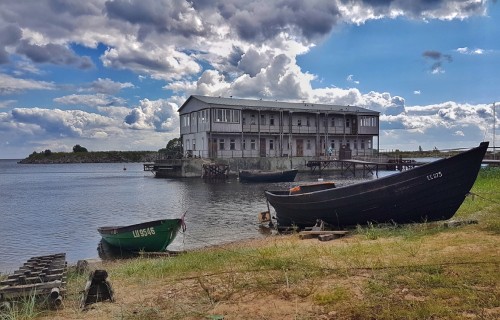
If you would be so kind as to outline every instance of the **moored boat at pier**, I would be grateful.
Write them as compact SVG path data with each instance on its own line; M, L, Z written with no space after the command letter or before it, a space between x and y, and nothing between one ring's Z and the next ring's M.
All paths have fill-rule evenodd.
M251 170L239 170L239 177L240 181L247 182L292 182L294 181L298 171L297 169L290 169L292 170L273 171Z

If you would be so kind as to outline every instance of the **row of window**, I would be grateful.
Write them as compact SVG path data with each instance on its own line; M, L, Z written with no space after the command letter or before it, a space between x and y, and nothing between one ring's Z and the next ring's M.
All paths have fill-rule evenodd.
M212 109L214 122L233 123L240 123L240 119L241 111L236 109ZM196 120L196 115L198 115L198 123L209 123L209 110L205 109L189 115L181 115L181 125L184 127L189 127L191 123ZM323 118L323 126L327 126L329 120L329 125L332 127L345 125L346 128L349 128L351 124L351 119L342 117L332 117L330 118ZM360 117L360 125L366 127L377 127L377 117ZM272 126L276 125L275 119L275 115L269 114L260 114L260 125L267 125L267 119L269 119L269 125ZM300 126L304 125L310 127L315 117L296 118L296 125ZM249 125L255 125L257 122L257 114L249 114ZM247 125L247 115L244 114L242 118L242 124ZM353 125L356 119L352 119Z
M186 143L186 150L196 150L196 139L188 140L187 138ZM225 150L225 139L214 139L214 143L217 144L218 141L218 150ZM229 139L229 150L236 150L236 139ZM256 139L250 139L250 150L256 150ZM275 150L275 144L274 139L269 139L269 150ZM306 139L306 150L312 150L312 143L310 139ZM324 146L322 147L326 150L330 149L335 149L335 140L331 140L328 149ZM246 139L242 139L242 150L247 150L247 144ZM365 139L361 139L359 144L360 149L365 149ZM349 149L351 148L351 144L350 140L346 140L345 146ZM353 140L353 145L354 149L358 149L358 144L357 140ZM369 139L368 144L368 148L371 149L371 142ZM290 148L289 144L285 145L286 150L289 150ZM204 138L202 138L202 146L204 143Z

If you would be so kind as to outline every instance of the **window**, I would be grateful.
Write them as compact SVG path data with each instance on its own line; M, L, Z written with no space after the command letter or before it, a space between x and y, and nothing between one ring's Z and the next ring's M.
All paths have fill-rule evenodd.
M190 123L190 117L187 113L187 115L183 115L181 120L182 122L182 126L185 127L189 127Z
M256 123L255 117L256 119L255 114L252 114L251 116L251 120L250 124L253 125L257 124Z
M361 149L365 149L365 140L362 139L361 142Z
M208 123L208 110L202 110L198 112L198 122L201 123Z
M301 119L298 119L297 121L297 125L300 126L302 125Z
M311 150L311 140L307 140L307 150Z
M274 141L275 140L271 139L269 141L269 148L270 150L274 150Z
M330 145L332 149L335 149L335 140L331 140L331 141Z
M245 150L246 150L246 142L245 138L242 142L242 149Z
M357 149L357 140L355 140L354 139L353 144L354 149Z
M346 143L346 148L349 149L350 149L350 140L347 140Z
M251 142L250 148L251 146L251 150L256 150L256 141L255 139L251 139L250 144Z
M270 125L273 126L275 125L274 119L274 115L270 115Z
M306 117L306 126L309 127L310 127L310 121L309 117Z
M230 150L235 150L235 139L230 139Z
M331 126L334 127L335 127L335 119L333 116L331 119Z
M261 114L261 119L260 121L261 125L266 125L266 118L264 114Z
M242 118L242 124L245 125L246 125L246 118L244 115Z
M225 145L225 143L224 139L219 139L219 150L224 150L225 148L224 143Z
M240 123L240 110L230 109L213 109L214 121L215 122Z
M192 141L192 150L196 150L196 141L194 138Z
M350 120L348 117L345 122L346 129L347 128L351 127L350 126Z

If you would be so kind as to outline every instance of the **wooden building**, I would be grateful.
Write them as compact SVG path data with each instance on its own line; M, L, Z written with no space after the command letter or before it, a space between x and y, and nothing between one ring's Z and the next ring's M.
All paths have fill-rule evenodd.
M180 115L180 133L186 156L206 158L283 157L327 156L330 150L333 157L338 157L340 150L350 150L353 156L372 156L374 140L378 143L379 129L379 112L353 106L347 106L241 99L192 95L188 98L178 111Z

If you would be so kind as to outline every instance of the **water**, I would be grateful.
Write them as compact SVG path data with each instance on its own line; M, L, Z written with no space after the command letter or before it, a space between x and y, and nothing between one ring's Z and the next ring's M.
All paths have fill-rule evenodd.
M179 234L170 246L169 250L186 250L238 240L266 236L257 219L258 212L268 210L263 190L287 188L301 181L315 181L319 176L303 173L298 175L295 183L251 184L232 179L222 182L209 183L200 178L178 179L157 179L149 172L144 172L142 163L30 165L22 165L13 160L0 160L0 272L9 273L15 270L30 257L65 252L69 264L82 259L99 257L97 248L101 238L96 229L100 226L111 225L125 225L163 218L178 218L186 211L187 232ZM353 182L343 179L340 184ZM323 177L326 182L332 177Z

